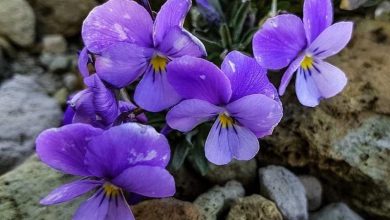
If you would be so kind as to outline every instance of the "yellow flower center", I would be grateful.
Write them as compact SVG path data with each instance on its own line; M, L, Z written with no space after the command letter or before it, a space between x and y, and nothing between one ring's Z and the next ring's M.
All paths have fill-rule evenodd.
M313 58L310 56L305 56L305 57L301 64L301 67L305 70L309 69L313 67Z
M109 183L105 183L103 187L104 191L106 195L106 196L110 197L111 196L118 196L120 193L121 189Z
M164 57L156 55L157 56L155 56L151 59L150 63L155 73L156 72L161 72L166 70L167 62L168 64L168 59Z
M219 119L223 128L225 128L229 126L234 124L234 119L225 114L221 114L219 117Z

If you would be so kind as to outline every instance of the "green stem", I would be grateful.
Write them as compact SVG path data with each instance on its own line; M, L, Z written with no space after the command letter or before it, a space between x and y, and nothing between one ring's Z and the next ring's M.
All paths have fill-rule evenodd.
M277 0L272 0L271 10L270 13L270 17L273 17L277 15Z

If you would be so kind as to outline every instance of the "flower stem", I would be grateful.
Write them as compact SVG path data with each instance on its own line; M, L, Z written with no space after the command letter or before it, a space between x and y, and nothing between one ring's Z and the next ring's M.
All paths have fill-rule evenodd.
M123 89L120 89L120 95L123 100L131 103L130 97L125 88L121 88Z
M277 15L277 0L272 0L271 10L270 13L270 17L273 17Z
M166 136L171 132L174 130L168 125L166 123L162 129L161 129L160 133L164 135L165 136Z

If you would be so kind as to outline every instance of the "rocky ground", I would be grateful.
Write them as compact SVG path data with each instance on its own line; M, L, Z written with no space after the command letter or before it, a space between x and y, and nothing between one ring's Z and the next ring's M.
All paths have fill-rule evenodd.
M272 136L261 141L261 151L257 158L246 162L234 162L226 166L211 166L210 172L204 176L196 173L189 163L174 173L177 186L176 198L144 201L131 207L137 219L202 220L226 219L233 220L298 220L302 219L323 220L343 219L350 220L371 219L390 219L390 23L384 5L375 20L356 18L354 38L347 48L337 56L331 58L330 62L344 70L350 81L343 93L322 103L318 108L304 108L297 101L292 87L283 98L285 117ZM82 87L76 66L77 52L82 46L79 37L81 23L88 11L99 2L92 0L75 1L47 0L0 0L0 202L0 220L31 219L69 219L83 197L67 204L50 207L39 206L38 201L56 186L72 180L72 177L62 175L41 164L34 154L34 139L43 129L60 126L62 113L68 95ZM272 74L271 78L279 78L281 74Z

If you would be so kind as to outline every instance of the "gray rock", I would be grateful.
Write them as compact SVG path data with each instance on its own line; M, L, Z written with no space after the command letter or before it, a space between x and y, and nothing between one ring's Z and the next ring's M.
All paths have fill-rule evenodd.
M313 211L317 209L321 206L322 200L322 192L323 192L321 183L316 177L312 176L299 176L299 178L305 189L306 195L308 202L308 209L309 211Z
M5 59L3 52L3 51L0 46L0 81L2 81L2 80L7 78L11 76L11 75L10 71L7 71L8 64L6 60Z
M340 8L346 10L353 10L358 8L367 2L369 1L367 0L342 0L340 4Z
M65 219L70 219L80 202L81 202L86 198L77 199L73 202L69 202L65 205L49 206L42 206L38 202L52 190L59 186L72 180L71 177L63 175L51 169L39 161L36 156L32 156L21 165L14 170L0 177L0 219L5 220L14 220L18 219L29 220L42 220Z
M53 62L54 58L52 54L50 53L42 53L39 58L39 60L43 65L47 67Z
M48 67L49 71L54 72L61 72L66 71L70 64L70 60L69 57L61 55L57 55L59 56L54 56L54 58Z
M375 19L379 20L390 21L390 1L383 1L382 3L378 5L375 11Z
M42 74L44 73L44 69L40 66L37 60L29 54L25 52L18 52L17 56L11 64L11 69L12 73L16 74L31 75L37 75Z
M77 87L79 82L77 76L73 73L67 73L63 78L63 83L67 89L71 90L69 91L74 91Z
M71 57L62 54L42 53L40 57L40 62L47 67L49 71L53 73L62 72L66 71L70 66Z
M16 56L16 50L12 44L4 37L6 36L1 36L0 34L0 47L6 55L12 58L15 58Z
M37 84L34 76L27 76L15 75L12 79L5 82L0 86L0 145L0 173L3 173L30 155L34 149L34 139L44 129L57 126L61 117L61 109L55 100L47 96L42 87Z
M64 87L63 80L62 82L62 77L63 76L54 74L48 73L45 73L41 74L37 74L36 77L36 81L45 91L47 93L51 96L53 95L59 90Z
M0 34L8 38L13 42L21 46L27 46L31 45L34 41L35 35L35 16L33 11L29 4L24 0L0 0Z
M230 181L223 187L217 186L205 193L200 195L193 203L200 209L205 220L213 220L217 219L218 215L222 213L224 210L228 209L235 200L239 198L244 196L245 192L244 188L239 182L235 181Z
M62 35L48 35L44 36L42 41L43 47L43 52L50 53L63 53L66 51L67 47L67 43L65 39Z
M275 203L257 194L246 197L237 199L237 200L231 208L227 217L227 220L283 220L282 216L275 204Z
M346 204L342 203L332 203L334 204L330 204L322 209L318 212L310 215L310 220L363 220L363 218L361 217L348 207Z
M65 0L67 1L61 0L27 0L32 6L34 10L37 17L38 25L38 31L44 34L61 34L65 36L65 37L77 35L81 30L81 26L82 22L91 10L98 3L94 0Z
M286 220L304 220L308 219L307 202L306 196L304 187L298 178L291 172L283 167L271 165L260 169L259 170L260 190L261 194L275 202L277 206Z
M226 165L220 166L215 165L209 162L209 171L206 175L205 178L209 180L212 184L223 184L230 180L236 180L242 183L246 186L250 185L256 180L257 170L257 165L256 158L248 161L242 161L234 160L230 163Z
M380 116L376 116L365 120L359 129L352 130L342 139L338 141L333 145L333 149L349 164L354 167L357 168L366 175L379 184L383 184L387 186L390 191L390 188L390 143L390 117ZM390 210L390 201L388 204L388 210Z

